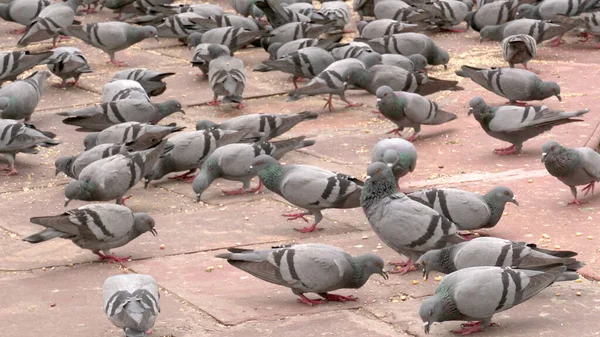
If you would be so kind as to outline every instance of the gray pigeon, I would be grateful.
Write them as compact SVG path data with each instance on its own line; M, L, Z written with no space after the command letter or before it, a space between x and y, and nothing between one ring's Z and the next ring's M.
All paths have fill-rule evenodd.
M546 142L542 147L542 160L548 172L569 187L574 199L569 205L574 204L581 205L587 202L578 200L577 195L577 186L586 185L581 191L586 191L585 195L591 191L593 195L595 183L600 180L600 154L588 147L571 148L565 147L554 141Z
M572 112L564 112L550 109L546 106L528 106L524 107L507 105L501 106L488 106L484 100L480 97L475 97L468 103L470 104L469 115L473 114L476 119L487 134L495 138L512 143L510 147L494 150L494 154L503 155L516 154L520 153L524 142L541 134L552 129L555 126L572 122L581 121L581 119L573 119L590 111L587 109Z
M359 14L360 21L364 20L365 15L366 16L375 16L374 11L375 4L375 0L354 0L353 3L353 10Z
M307 222L306 215L314 215L316 221L312 226L298 229L301 233L307 233L322 229L317 227L323 217L321 211L330 208L346 209L360 207L359 200L363 182L349 175L333 172L309 165L282 165L269 155L261 155L253 159L250 170L258 175L265 187L278 194L290 203L298 207L306 209L306 212L283 214L289 220L302 219Z
M50 51L38 53L32 53L28 51L6 51L4 52L0 52L0 84L5 81L15 81L19 75L39 64L46 63L52 55Z
M544 270L550 265L561 263L567 266L567 272L560 277L562 281L578 279L579 275L575 271L583 267L583 263L573 258L577 253L568 251L546 250L538 249L535 244L529 244L491 237L479 237L462 243L436 250L432 250L422 255L418 262L422 266L424 279L427 279L431 271L437 271L447 274L466 268L484 266L508 267L532 270Z
M224 55L210 61L208 77L211 88L214 94L213 100L206 105L213 106L218 106L221 102L217 101L218 96L224 96L221 103L238 103L233 107L241 110L244 106L242 103L243 99L242 95L245 87L246 81L244 63L241 59L226 55Z
M267 282L291 288L294 294L300 297L297 301L311 306L325 303L320 299L308 299L304 294L310 292L316 293L327 301L343 302L348 301L357 301L356 297L339 295L328 293L335 290L345 288L356 289L361 288L368 280L372 274L380 274L385 280L389 276L383 271L384 261L379 257L371 253L368 253L353 257L336 247L320 244L301 244L264 250L254 250L238 248L228 248L229 253L220 254L215 257L226 259L231 265Z
M0 88L0 117L6 119L24 120L26 122L30 121L32 115L40 100L45 87L46 80L51 74L47 71L33 72L33 74L23 80L18 80Z
M304 22L290 22L292 23L285 24L271 31L268 37L263 37L261 40L261 45L268 51L269 46L274 43L280 43L284 44L288 42L303 38L315 38L330 30L334 23L332 22L323 25Z
M138 82L149 96L158 96L162 94L166 91L167 85L162 79L176 74L172 72L160 72L154 71L144 68L131 68L118 72L112 76L112 80L132 80Z
M567 268L564 266L556 265L544 271L518 270L499 267L474 267L459 270L444 277L438 286L434 295L426 299L420 307L419 314L424 323L425 334L429 333L432 323L448 321L475 321L462 324L460 330L453 330L452 332L464 335L482 331L492 324L492 316L496 313L509 309L529 299L556 281Z
M499 186L494 188L484 195L480 195L472 192L453 188L437 188L422 190L408 194L406 195L411 199L428 204L439 213L455 224L459 230L474 230L484 228L492 228L500 221L507 202L519 205L515 198L513 192L508 188L503 186Z
M333 35L329 38L318 39L320 38L301 38L297 39L284 43L279 42L270 44L267 51L268 51L270 55L269 59L274 60L278 59L304 48L311 47L319 47L327 50L331 49L334 44L340 40L344 36L339 34L337 35Z
M256 0L228 0L229 5L239 14L244 17L251 16L255 18L260 18L265 14L254 4Z
M265 29L264 25L257 20L243 17L238 15L228 14L219 15L205 16L200 19L195 19L194 22L197 25L207 29L212 29L222 27L231 27L242 28L251 31L264 31Z
M62 79L61 87L74 86L78 83L80 76L85 73L92 73L93 71L89 65L86 57L78 48L72 47L59 47L52 50L52 55L48 60L48 69L55 75ZM74 78L74 82L66 82L70 78Z
M298 78L306 78L310 79L316 76L324 70L335 61L330 52L318 47L307 47L286 55L274 61L263 61L263 64L280 71L294 75L292 79L295 89L298 89L297 82Z
M34 217L30 219L31 223L37 224L47 228L22 240L32 243L39 243L58 237L72 240L80 248L91 250L103 260L107 259L111 262L126 262L128 257L123 258L112 255L110 249L121 247L148 231L156 235L154 219L145 213L134 213L128 208L124 206L111 204L89 204L66 212L62 214L53 216Z
M590 13L582 13L574 22L577 26L585 29L585 32L583 34L584 40L581 40L581 42L587 42L591 37L595 37L596 41L600 36L600 12L592 12Z
M221 27L209 30L203 33L199 32L195 32L189 35L187 40L190 45L195 46L201 43L220 44L228 47L232 54L264 36L268 35L267 30L259 31L250 31L242 28L234 27Z
M95 161L84 168L80 173L77 180L73 180L66 185L65 192L65 208L71 200L98 201L107 201L116 199L117 204L123 204L127 198L124 198L125 193L130 189L147 174L163 154L168 141L164 140L157 146L147 150L129 153L124 155L120 154L115 155Z
M178 127L174 125L165 126L145 124L137 122L127 122L114 125L103 130L103 131L91 133L86 136L83 143L86 151L100 144L128 144L131 150L138 151L147 149L161 142L163 138L172 133L178 132L186 127Z
M110 56L110 62L118 66L127 66L124 62L115 60L115 53L128 48L133 45L147 38L154 38L158 39L156 27L150 26L137 26L122 22L105 22L91 23L84 25L74 26L70 26L62 30L66 35L73 36L92 46L102 50Z
M397 138L391 138L389 139L383 139L376 143L371 152L371 162L383 162L387 164L391 164L393 173L396 181L410 172L413 172L416 167L417 159L417 153L416 149L412 143L403 139ZM397 182L395 186L399 186Z
M469 29L468 23L464 30L457 30L453 28L463 22L466 18L470 10L466 4L460 1L452 0L439 0L430 4L422 4L416 3L415 6L431 14L432 18L431 20L437 24L441 29L456 32L464 32Z
M263 134L263 136L255 141L266 141L279 136L290 130L299 123L304 121L317 119L319 114L308 111L304 111L299 113L285 114L254 114L244 115L230 119L222 123L217 124L208 120L201 120L196 123L196 130L204 130L212 128L217 128L223 130L233 130L237 131L246 130L253 134Z
M305 140L306 136L301 136L281 141L267 142L261 142L253 144L232 144L218 148L205 161L200 172L194 181L192 187L196 196L196 201L199 202L204 191L211 185L213 181L219 178L242 182L243 186L238 189L230 191L222 191L228 195L236 195L250 193L255 193L261 190L263 183L261 179L257 188L250 189L251 179L256 176L256 172L249 172L249 169L254 159L261 155L268 155L277 160L281 159L284 155L291 151L305 147L311 146L316 142L313 140Z
M44 147L57 146L60 142L53 139L57 136L50 132L46 132L38 130L33 126L28 124L24 124L15 120L7 119L0 119L0 153L8 160L9 165L1 169L9 172L8 175L17 175L18 173L14 166L15 158L17 153L27 153L34 154L38 153L37 145Z
M399 127L388 132L399 134L406 127L410 127L414 128L414 132L408 139L408 141L415 141L421 128L421 124L428 125L439 125L454 120L457 116L454 114L443 110L434 102L418 94L406 92L396 92L388 86L382 86L377 89L376 94L378 101L377 105L381 114Z
M568 31L576 27L574 24L564 23L553 23L541 20L525 19L519 19L499 25L491 25L482 28L480 32L480 40L484 40L501 41L505 38L513 35L524 34L532 36L538 44L546 40L561 36Z
M595 0L590 1L574 0L545 0L534 4L524 3L519 5L517 10L516 19L526 18L540 20L550 20L555 19L559 16L569 16L567 17L577 16L584 12L593 10L599 1Z
M382 64L387 65L399 67L404 69L410 72L425 72L428 64L426 59L423 55L419 54L415 54L407 56L402 55L398 54L382 54Z
M309 20L315 23L325 23L330 20L325 17L313 6L311 0L310 3L304 2L298 2L287 5L284 5L286 9L288 9L304 15L309 18Z
M74 20L76 9L82 2L82 0L68 0L55 3L50 5L41 10L37 17L33 19L26 32L17 43L20 48L28 45L31 43L45 40L51 38L53 39L53 48L55 48L60 35L63 29L73 24L78 24L79 22Z
M160 103L154 103L143 100L123 99L66 112L61 112L57 115L69 117L63 120L63 124L78 126L77 131L101 131L111 126L122 123L129 122L133 122L146 123L154 125L161 121L164 118L176 112L185 113L180 102L176 100L170 100Z
M248 132L247 130L233 130L211 129L191 132L181 133L169 138L168 143L174 147L161 157L148 172L144 177L145 188L153 180L157 180L172 172L189 171L181 175L169 178L190 182L194 179L193 173L202 166L204 162L217 148L240 141Z
M560 87L556 82L550 81L544 82L539 76L528 70L513 68L495 68L487 69L479 68L463 65L460 70L455 71L457 75L463 77L467 77L484 88L498 95L509 99L509 104L516 104L520 101L542 100L555 95L559 101L563 101L560 95Z
M79 177L79 173L88 165L98 160L117 154L128 154L129 150L127 146L123 144L123 145L112 144L108 143L109 144L101 144L94 147L75 156L62 156L56 159L55 163L56 171L56 175L61 172L65 173L69 177L76 179Z
M353 33L353 30L347 31L343 30L346 25L350 22L351 13L350 12L350 7L343 1L329 1L327 2L323 2L320 9L319 8L319 13L329 20L334 23L333 27L346 33Z
M487 26L492 26L501 25L509 21L514 20L519 2L519 0L509 0L507 1L495 1L477 6L478 10L474 12L470 12L467 16L466 19L469 24L474 30L479 32L483 28Z
M160 298L159 290L155 281L151 276L140 274L123 274L109 277L104 282L102 294L104 310L110 321L116 326L123 329L127 337L139 337L147 336L147 331L153 327L160 310L159 302Z
M346 44L337 43L333 45L331 49L331 53L336 60L340 60L350 58L361 58L366 56L366 54L374 53L373 49L366 43L362 42L357 42L353 41Z
M169 15L177 13L193 12L201 15L207 17L215 16L224 14L223 7L222 9L219 5L203 3L205 4L180 4L162 4L161 6L157 6L152 10L158 10Z
M382 241L395 251L408 257L408 262L393 264L399 266L404 266L400 273L408 273L421 255L430 250L441 248L464 241L457 233L457 226L435 210L422 203L415 201L398 191L395 179L391 169L387 164L380 162L374 162L367 167L367 176L360 199L360 203L371 227Z
M52 2L48 0L12 0L8 1L4 1L0 2L0 18L9 22L14 22L24 26L23 28L11 31L10 34L21 34L25 33L32 22L40 13L45 7L49 6Z
M158 36L162 38L178 38L181 40L188 38L190 34L202 31L206 29L196 24L196 20L203 20L205 18L199 14L192 12L186 12L172 15L163 19L161 23L156 26Z
M198 67L202 71L203 75L207 76L209 71L210 61L224 55L231 55L231 52L228 47L220 44L201 43L196 46L190 63L194 66Z
M396 34L399 33L414 32L422 30L425 28L420 25L401 22L395 20L389 19L378 19L380 20L369 21L371 22L363 21L359 22L357 26L361 37L367 39L375 39L383 36Z
M345 59L337 61L331 64L324 70L311 80L306 86L297 89L289 93L288 101L295 101L304 97L322 94L329 94L329 97L324 107L329 107L329 111L333 111L332 96L334 94L339 95L342 101L347 103L346 107L356 107L362 104L353 103L347 100L345 96L345 91L347 87L347 80L352 68L367 69L374 65L381 63L381 55L376 53L369 53L364 55L361 59L353 58Z
M311 20L309 17L296 11L295 11L283 6L282 5L279 0L258 0L253 3L260 9L261 9L272 28L277 28L285 24L292 22L310 22Z
M420 54L425 57L430 65L442 65L446 68L450 58L448 52L440 47L428 36L420 33L410 33L403 33L386 36L379 38L367 40L361 39L355 39L355 41L359 41L367 43L372 47L374 51L382 54L389 53L407 56L415 54Z
M424 21L426 19L431 18L431 14L426 12L420 11L403 1L395 0L389 1L376 1L374 9L374 14L377 19L390 19L404 22L415 23Z
M145 100L150 101L149 96L139 82L132 80L114 80L107 83L103 86L102 95L102 102L106 103L119 100L126 99Z
M502 45L502 53L504 60L509 63L510 68L514 68L514 64L523 64L525 69L530 70L527 66L527 63L537 55L537 44L535 40L532 36L524 34L519 34L517 35L509 36L502 40L501 47Z

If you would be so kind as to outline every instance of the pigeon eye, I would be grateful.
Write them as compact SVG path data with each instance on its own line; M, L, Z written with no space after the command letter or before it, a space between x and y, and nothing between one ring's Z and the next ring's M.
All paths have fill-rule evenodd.
M509 192L507 191L506 191L503 193L507 196L509 196Z
M385 92L384 97L387 97L388 93L386 93Z
M434 315L433 314L433 310L430 310L429 313L430 316Z
M148 220L145 222L149 225L152 223L150 222L152 221Z
M374 264L378 267L382 266L381 265L381 263L377 262Z
M551 150L555 150L555 146L553 146L552 145Z
M381 170L379 169L377 169L375 173L378 174L376 173L380 173Z

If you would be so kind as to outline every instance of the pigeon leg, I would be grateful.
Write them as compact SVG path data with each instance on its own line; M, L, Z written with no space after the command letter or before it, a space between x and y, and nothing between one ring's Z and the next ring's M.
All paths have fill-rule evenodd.
M245 107L241 102L236 105L232 107L240 110L244 108Z
M167 178L170 180L174 180L187 181L190 177L195 171L196 170L189 170L183 174ZM195 175L193 175L192 178L195 178Z
M326 108L324 107L329 107L329 111L333 111L334 109L333 110L332 99L332 94L330 94L328 99L326 103L323 107Z
M212 99L214 100L206 104L209 106L220 106L221 102L216 100L217 99Z
M127 200L131 198L133 196L130 196L126 197L122 197L117 199L117 204L119 204L125 206L126 206L125 204L125 200Z
M110 63L116 65L118 67L125 67L128 65L123 61L118 61L113 58L112 58L106 63Z
M8 171L7 176L9 176L18 175L18 171L15 169L14 162L14 157L7 157L7 158L9 161L9 165L6 165L2 168L0 170L4 171Z
M108 263L116 262L119 263L128 262L128 259L131 257L118 257L114 255L105 255L99 252L96 252L96 253L100 258L101 261L109 259Z
M411 259L406 260L408 261L403 262L393 263L388 263L391 265L395 266L394 270L388 272L391 273L398 273L402 275L408 273L408 272L416 270L416 266L413 263ZM396 267L402 267L404 268L397 269Z
M386 133L386 134L390 134L394 133L399 136L401 136L400 132L404 129L402 128L398 128L391 130L387 132Z
M282 214L282 216L287 217L289 222L290 221L302 218L304 221L308 223L308 219L305 218L306 215L310 215L312 213L306 212L301 212L299 213L292 213Z
M594 181L585 186L581 191L586 191L584 195L584 196L588 194L591 190L592 196L594 193L595 181Z
M551 45L554 47L556 47L565 42L562 39L562 34L561 36L555 37L555 38L551 40Z
M574 201L569 202L568 205L576 205L580 206L587 203L587 201L582 201L578 200L576 197L572 200Z
M295 230L302 233L309 233L315 231L320 231L324 229L322 228L317 228L318 223L315 222L312 226L308 227L298 228L294 228L294 230Z
M418 137L418 133L413 133L414 134L409 137L410 138L405 139L410 142L414 142L417 138Z
M306 304L310 306L321 304L322 304L326 303L322 300L320 299L313 300L306 297L305 295L301 294L299 296L298 302Z
M346 97L344 92L343 92L339 95L341 99L341 100L348 104L345 107L345 108L358 107L362 106L362 103L355 103L348 101Z
M585 39L581 40L583 39L579 39L579 42L585 42L589 41L589 39L593 36L587 32L584 32L580 34L579 33L578 37L583 38Z
M319 296L323 297L325 300L330 301L342 302L351 301L355 301L359 300L355 297L351 296L344 296L335 294L323 293L319 293Z
M14 30L12 30L8 33L17 35L24 34L26 31L27 33L28 28L26 27L23 28Z
M495 149L493 152L494 154L502 156L503 155L519 154L521 151L522 150L514 145L511 146L506 148Z
M452 330L453 333L457 334L468 335L473 333L482 332L483 332L483 328L480 324L470 327L461 327L461 329L457 330Z

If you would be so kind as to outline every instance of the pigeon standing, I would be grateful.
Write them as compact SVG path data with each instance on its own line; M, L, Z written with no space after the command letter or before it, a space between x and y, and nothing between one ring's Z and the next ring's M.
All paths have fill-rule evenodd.
M201 43L220 44L225 46L233 53L256 41L262 37L268 35L267 30L255 31L251 31L238 27L222 27L211 29L205 32L194 32L188 36L187 40L190 45L195 46Z
M334 23L332 22L323 25L306 22L291 22L278 27L270 32L269 36L261 38L261 45L267 50L272 43L280 43L285 44L285 43L303 38L315 38L329 31Z
M76 9L82 2L82 0L68 0L54 3L46 7L39 13L37 17L33 19L26 32L17 43L20 48L28 45L33 42L42 41L51 38L53 39L53 48L55 48L63 29L73 24L79 24L79 22L74 20Z
M361 37L367 39L375 39L383 36L409 32L413 32L425 29L421 25L405 23L390 19L378 19L380 20L369 21L371 22L364 21L358 22L357 28L359 32Z
M88 150L100 144L112 143L113 144L128 144L132 150L138 151L147 149L159 143L163 138L172 133L178 132L186 127L178 127L174 125L165 126L145 124L137 122L127 122L114 125L101 131L88 134L84 140L84 148Z
M38 153L37 145L44 147L52 147L61 143L53 139L57 136L50 132L46 132L38 130L33 126L28 124L24 124L15 120L7 119L0 119L0 153L8 160L9 165L3 168L4 171L9 171L8 176L19 174L14 165L15 159L17 153L27 153L34 154Z
M482 331L492 324L492 316L496 313L509 309L529 299L553 283L566 270L565 266L558 265L544 271L516 270L510 268L492 267L475 267L459 270L444 277L438 286L434 295L426 299L420 307L419 314L424 323L424 330L428 335L432 323L448 321L475 321L468 323L462 324L461 329L452 331L464 335Z
M318 47L307 47L286 55L276 60L270 61L263 61L264 64L271 68L293 75L292 81L295 89L298 89L297 80L300 78L306 78L310 79L316 76L324 70L335 61L330 52Z
M392 165L392 171L396 180L396 181L410 172L413 172L416 167L417 159L417 153L416 149L412 143L406 140L397 138L383 139L376 143L371 152L372 155L371 162L382 162Z
M130 152L126 145L109 144L101 144L94 147L75 156L62 156L56 159L55 164L56 170L55 174L57 175L61 172L65 173L68 177L76 179L79 177L79 173L88 165L98 160L117 154L126 154Z
M585 196L591 191L593 195L595 183L600 180L600 154L594 150L587 147L571 148L565 147L554 141L546 142L542 147L542 160L548 172L569 187L574 199L569 205L574 204L581 205L587 202L578 200L577 195L577 186L586 185L581 191L586 191Z
M35 20L43 9L51 4L52 2L48 0L12 0L10 1L4 1L0 3L0 17L4 20L10 22L14 22L24 26L23 28L11 31L10 34L22 34L26 32L33 20Z
M72 240L79 247L90 250L102 260L106 259L116 262L127 262L128 257L123 258L115 256L111 253L110 249L121 247L148 231L156 235L154 219L145 213L134 213L128 208L124 206L111 204L90 204L66 212L60 215L36 217L29 219L33 223L47 228L22 240L32 243L38 243L50 240L58 237Z
M484 69L463 65L460 70L455 71L457 75L463 77L467 77L486 89L498 95L509 99L510 104L515 104L520 101L542 100L555 95L559 101L563 101L560 95L560 87L556 82L550 81L543 82L540 77L528 70L513 68L498 68Z
M173 72L160 72L154 71L144 68L132 68L115 73L111 80L120 79L132 80L138 82L149 96L158 96L162 94L166 91L167 85L163 80L167 77L175 75Z
M353 3L353 10L359 14L359 17L361 21L363 20L365 16L374 16L374 14L375 0L354 0Z
M243 99L242 95L245 87L246 79L245 75L244 62L240 59L226 55L223 55L211 61L209 65L209 72L208 74L209 82L214 94L213 100L206 105L212 106L218 106L221 102L217 101L218 96L224 96L222 103L238 103L233 107L241 110L244 106L242 103Z
M406 92L395 92L388 86L382 86L377 89L376 95L378 99L378 107L381 114L399 127L388 132L399 134L406 127L410 127L414 128L414 132L408 139L408 141L415 141L421 128L421 124L428 125L439 125L454 120L457 116L454 114L440 109L437 103L427 99L418 94Z
M469 27L467 23L466 29L462 30L453 29L454 26L458 25L465 20L470 10L466 4L460 1L452 0L440 0L429 4L422 4L416 3L415 6L431 14L433 18L432 20L442 29L457 32L465 32Z
M394 264L405 267L399 272L403 274L411 270L415 263L423 253L433 249L437 249L464 241L457 233L457 227L441 214L426 205L411 199L397 190L395 179L390 167L386 163L374 162L367 167L367 176L360 199L361 205L370 225L381 240L395 251L408 257L408 261Z
M495 138L512 143L510 147L493 150L495 154L501 155L516 154L520 153L524 142L541 134L552 129L555 126L582 120L574 119L590 111L586 109L573 112L564 112L555 110L551 110L545 106L528 106L524 107L516 106L488 106L484 100L480 97L475 97L468 103L470 104L469 115L473 114L476 119L487 134Z
M503 59L509 63L510 68L514 68L514 64L523 64L525 69L530 70L527 66L527 63L537 55L537 44L535 40L532 36L524 34L518 34L503 39L501 44Z
M85 25L74 26L70 26L63 30L66 35L73 36L92 46L102 50L110 56L109 62L118 66L127 66L124 62L115 60L115 53L128 48L133 45L147 38L154 38L158 41L157 31L155 27L151 26L137 26L122 22L116 22L113 21L109 22L90 23Z
M542 20L524 19L520 19L507 22L503 24L483 27L480 32L480 41L487 39L495 41L501 41L505 38L513 35L524 34L532 36L538 44L546 40L559 36L561 36L568 31L576 27L574 24L566 23L553 23ZM560 39L556 40L560 43Z
M86 57L78 48L72 47L60 47L52 50L53 54L48 61L48 69L55 75L62 79L61 87L74 86L78 83L80 76L85 73L92 73L93 71L89 65ZM74 82L66 82L70 78L74 78Z
M399 67L404 69L410 72L425 72L427 67L428 63L426 58L420 54L415 54L407 56L402 55L398 54L382 54L382 64L387 65Z
M354 31L343 31L344 26L350 22L350 7L343 1L329 1L322 3L319 13L334 23L333 27L344 32L349 33L353 33Z
M430 65L444 65L445 69L449 60L449 56L448 52L437 45L431 38L424 34L408 32L409 33L403 33L391 35L365 41L359 40L366 43L372 47L374 51L383 54L389 53L407 56L415 54L420 54L424 56Z
M207 76L209 71L210 62L215 59L221 56L227 55L231 55L231 52L228 47L219 44L201 43L196 46L190 63L194 66L198 67L202 72L203 75Z
M0 83L7 81L15 81L19 75L39 64L47 63L52 54L50 51L38 53L32 53L28 51L6 51L4 52L0 52Z
M153 328L156 319L160 311L159 301L160 297L159 290L155 281L151 276L140 274L123 274L109 277L104 282L102 294L104 310L110 321L116 326L123 329L127 337L147 336L147 331Z
M330 208L347 209L361 206L359 200L363 182L349 175L333 172L309 165L282 165L269 155L261 155L253 159L250 170L258 175L265 187L278 194L291 204L306 209L306 212L283 214L289 220L302 219L307 222L306 215L314 215L316 221L312 226L298 229L302 234L322 229L316 227L323 218L321 211Z
M131 99L151 101L150 100L149 96L139 82L131 80L114 80L107 83L103 86L102 95L102 102L107 103L113 101L124 99Z
M519 6L519 0L510 0L506 1L496 1L477 6L478 10L474 12L470 12L467 16L466 19L472 29L479 32L486 26L494 26L501 25L509 21L514 20L518 4Z
M41 99L42 94L45 88L46 79L51 75L48 71L33 72L33 74L23 80L18 80L0 88L0 117L7 119L21 120L22 119L26 122L30 121L34 111Z

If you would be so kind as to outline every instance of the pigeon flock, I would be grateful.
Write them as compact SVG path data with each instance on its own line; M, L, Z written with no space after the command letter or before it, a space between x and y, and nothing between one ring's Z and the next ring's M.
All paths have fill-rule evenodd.
M544 80L544 74L528 68L528 62L536 57L539 43L552 39L552 45L560 45L563 34L575 30L584 38L600 37L599 0L354 0L352 4L340 1L278 0L228 0L230 9L211 4L177 4L170 0L12 0L0 2L0 18L23 25L15 50L0 51L0 153L4 155L8 176L19 175L17 153L36 154L40 148L61 146L60 135L36 128L36 108L52 75L61 79L60 86L68 90L94 71L77 45L57 46L62 40L79 41L105 52L113 67L126 67L116 54L146 39L176 39L193 50L190 61L215 94L208 105L228 104L244 110L244 91L248 85L244 60L235 53L244 48L264 49L264 61L252 70L261 73L281 72L291 75L293 88L284 99L291 101L322 95L330 112L334 110L334 95L346 104L344 109L362 106L347 99L347 90L361 90L370 94L380 117L396 125L371 151L371 163L365 163L366 180L312 165L279 163L287 153L316 144L309 136L279 138L298 124L319 119L319 114L308 110L295 113L248 113L219 123L199 119L194 131L161 120L175 113L186 114L180 100L153 101L167 90L164 79L178 74L134 67L119 71L103 86L101 103L55 114L56 118L81 133L81 152L59 157L55 162L55 174L63 173L71 179L64 187L64 207L74 200L95 202L58 214L30 218L30 222L43 228L22 240L35 244L62 237L110 262L127 263L128 259L111 253L147 232L157 235L152 215L134 212L124 204L130 189L142 180L145 188L172 179L192 190L196 202L207 200L204 192L218 178L242 183L238 189L222 192L227 195L253 194L265 188L301 210L283 215L289 220L300 219L311 225L296 230L302 233L319 232L324 210L362 208L370 227L384 244L409 260L391 263L392 271L384 271L384 260L371 253L353 256L336 247L315 243L278 246L267 249L232 248L216 256L261 280L290 288L300 302L311 306L331 301L357 301L355 297L331 293L344 288L360 289L374 273L388 280L388 273L406 274L420 268L426 280L432 270L445 274L434 295L424 300L418 313L428 334L434 322L469 321L453 332L465 335L482 331L492 324L492 315L521 304L555 282L576 280L584 263L575 259L576 252L544 249L534 244L484 236L476 230L492 228L500 222L507 203L519 204L510 188L498 185L483 195L460 189L440 187L402 193L399 181L416 170L421 126L446 124L460 117L426 96L439 92L464 90L457 82L430 76L453 57L435 42L438 31L459 33L472 29L480 33L480 40L494 40L508 67L484 68L463 64L456 74L509 101L502 105L488 105L481 96L462 102L488 135L512 145L492 152L499 156L520 154L526 141L562 124L581 121L589 109L567 112L527 103L554 97L562 101L560 83ZM131 337L149 335L160 312L158 286L152 275L126 274L106 278L102 292L103 308L110 321ZM541 148L541 159L548 173L570 188L574 204L581 205L577 188L588 194L600 179L600 154L588 147L570 148L550 140ZM112 21L82 24L77 18L105 9L118 14ZM52 49L42 52L22 49L32 44L52 42ZM306 293L316 293L320 298L307 298ZM258 187L250 184L258 177Z

